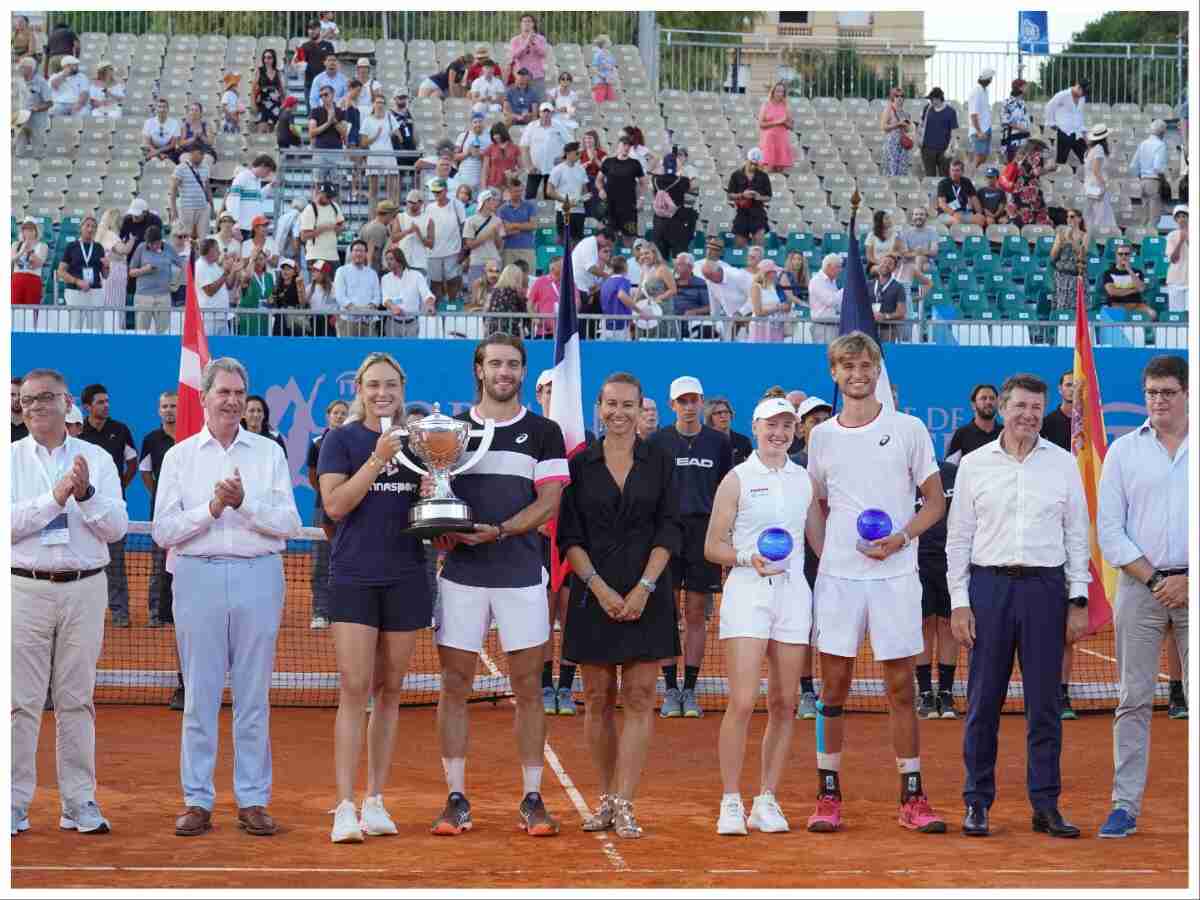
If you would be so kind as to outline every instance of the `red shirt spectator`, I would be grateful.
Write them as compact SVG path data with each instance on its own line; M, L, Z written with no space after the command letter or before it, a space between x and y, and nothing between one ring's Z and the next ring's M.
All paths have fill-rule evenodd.
M485 188L504 188L508 175L520 169L520 148L511 140L508 130L503 123L495 123L490 132L492 142L483 152L484 164L482 174L482 183Z

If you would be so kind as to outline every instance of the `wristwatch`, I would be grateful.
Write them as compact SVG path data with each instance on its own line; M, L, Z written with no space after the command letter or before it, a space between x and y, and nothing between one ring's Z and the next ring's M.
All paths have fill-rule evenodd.
M1084 596L1069 597L1067 602L1076 608L1082 609L1086 609L1088 605L1088 598Z
M643 577L639 579L638 584L644 588L650 593L653 593L656 588L656 582Z
M1161 570L1155 570L1151 577L1147 580L1146 585L1152 592L1156 590L1167 577Z
M95 486L90 483L82 498L76 502L85 502L91 499L95 495L96 491Z
M503 523L498 523L496 527L497 531L495 541L498 542L502 541L507 535L505 528Z

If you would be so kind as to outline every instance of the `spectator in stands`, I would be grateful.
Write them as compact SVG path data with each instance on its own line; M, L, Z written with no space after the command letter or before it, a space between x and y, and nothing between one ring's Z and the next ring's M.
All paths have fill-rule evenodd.
M262 51L255 81L252 87L252 101L256 114L256 130L263 134L271 133L278 121L285 92L283 81L278 65L276 51L268 47Z
M1074 311L1076 307L1077 279L1081 272L1081 264L1086 260L1087 226L1081 211L1070 208L1067 212L1067 224L1056 228L1055 239L1050 251L1050 259L1054 268L1055 292L1050 302L1053 311Z
M1168 170L1168 153L1166 143L1161 139L1166 130L1166 123L1161 119L1155 119L1150 123L1148 137L1139 145L1129 164L1129 176L1140 180L1144 225L1156 228L1162 212L1162 186L1165 182ZM1169 184L1166 193L1170 195Z
M136 199L130 209L137 207L142 211L142 231L137 231L138 222L130 215L122 216L121 211L115 208L106 209L101 216L96 232L96 240L104 249L108 267L104 280L101 298L92 297L94 302L111 310L125 307L128 301L127 293L131 285L128 276L127 261L144 234L144 229L153 224L158 224L161 230L161 223L156 215L152 221L145 211L145 203ZM95 321L106 331L124 330L124 313L113 313L96 317ZM135 227L128 232L125 231L125 223L128 219Z
M777 288L781 298L787 301L793 309L808 307L808 286L811 278L806 257L799 251L790 251L786 256L784 265L779 277Z
M439 300L453 301L458 298L462 284L460 253L462 249L462 228L465 218L458 205L450 196L447 184L442 178L436 178L429 184L434 200L427 208L433 227L433 242L428 252L428 273L432 289Z
M986 68L980 73L977 86L972 92L968 100L969 135L972 142L972 150L974 157L973 168L978 169L986 161L991 152L992 130L992 121L991 104L988 97L988 89L995 74L994 69Z
M14 15L12 19L11 54L13 63L17 63L24 58L32 58L40 55L40 36L31 28L27 15Z
M74 55L64 55L61 61L61 70L50 76L48 82L53 98L52 116L63 117L78 115L88 106L90 99L90 85L88 79L79 72L80 62Z
M977 189L977 194L985 221L985 226L1007 223L1007 194L996 184L1000 174L999 169L994 166L990 166L984 170L985 184Z
M406 166L413 165L418 155L414 119L410 108L407 88L399 88L393 97L393 106L388 110L390 132L392 140L392 150L399 154L397 158L398 164Z
M615 59L611 51L611 40L607 34L600 34L593 40L592 71L592 95L594 102L598 104L616 101L615 87L617 80L617 68Z
M11 251L12 267L10 294L12 306L40 306L44 292L42 270L49 257L49 247L41 240L39 224L33 217L25 217L20 224L18 241L13 242ZM17 315L14 308L14 328L25 330L35 330L37 325L37 313Z
M491 136L484 130L485 118L484 112L477 111L472 113L468 128L459 134L455 140L454 161L458 168L457 178L459 183L468 185L474 190L481 186L484 154L491 143Z
M1085 176L1084 191L1086 197L1085 214L1088 228L1094 235L1099 229L1116 229L1116 222L1104 169L1109 153L1108 139L1109 131L1106 125L1099 124L1087 131L1087 141L1088 149L1084 158Z
M537 21L533 15L525 14L520 21L520 30L510 41L509 47L512 69L526 69L530 75L530 85L536 96L536 100L540 102L545 96L545 64L550 51L546 39L539 31Z
M465 82L467 69L470 61L468 57L464 55L450 61L445 70L436 73L422 80L418 88L418 97L423 98L434 97L444 99L450 97L461 97L465 96L467 86Z
M612 272L601 284L599 290L599 303L601 312L609 315L626 317L637 312L637 292L627 275L627 260L622 256L613 256L610 266ZM627 318L611 318L605 320L598 335L601 340L629 340L632 322Z
M531 86L531 78L529 70L525 68L519 68L516 73L514 85L508 89L504 102L503 109L506 123L510 128L517 124L529 124L537 118L538 112L539 97L537 93Z
M223 335L228 333L230 301L229 291L230 285L237 285L238 262L232 254L222 256L218 242L213 238L207 238L200 242L194 277L197 288L198 304L204 319L205 332L209 335Z
M218 241L221 257L228 255L241 259L242 240L240 231L235 228L236 219L232 213L223 210L218 218L217 229L213 236Z
M730 204L735 207L736 212L732 228L737 246L744 247L749 243L761 244L768 228L766 206L772 196L772 191L768 175L762 170L763 154L759 148L753 147L748 151L745 165L731 174L726 189Z
M182 125L182 133L176 149L181 153L186 153L191 147L199 145L207 155L216 159L217 155L211 144L206 121L203 117L203 105L197 101L192 101L187 108L187 113Z
M865 252L868 265L868 276L874 276L882 258L887 255L896 255L906 253L907 247L895 228L891 213L886 210L876 210L873 215L872 230L865 242Z
M527 298L523 288L524 278L520 269L514 263L504 267L495 287L488 296L483 311L487 313L510 314L526 314L528 310ZM528 336L527 322L522 318L488 318L486 325L487 335L501 332L521 336Z
M505 234L505 224L503 219L497 215L500 197L499 193L491 189L485 189L479 196L478 211L467 219L463 227L463 246L469 253L466 283L468 290L472 289L477 281L482 277L488 261L500 263Z
M955 130L959 127L956 110L945 102L944 91L939 87L934 87L926 98L931 102L923 110L921 124L921 155L925 177L946 177L949 173L949 163L947 153Z
M1106 305L1110 308L1142 313L1151 320L1158 318L1155 310L1146 303L1144 297L1146 286L1144 272L1132 265L1132 246L1126 243L1116 248L1114 264L1105 271L1102 282L1104 291L1108 298Z
M242 427L251 433L275 441L283 451L286 460L287 454L286 445L281 434L271 426L271 419L269 407L265 398L260 395L249 395L246 400L245 410L241 423Z
M138 456L135 439L127 425L110 417L110 394L103 384L91 384L84 388L80 397L80 405L87 414L79 438L103 449L112 460L117 474L123 500L127 487L137 474ZM114 627L129 628L129 590L125 565L125 543L123 538L109 544L110 562L106 568L108 601Z
M322 105L321 92L324 88L329 88L332 92L334 102L340 106L349 91L349 79L342 73L336 56L331 53L325 57L323 71L314 78L307 95L310 109L314 109Z
M676 147L664 158L663 173L651 175L651 184L654 194L654 222L651 238L663 256L672 258L689 247L693 238L698 217L696 210L685 205L688 195L699 193L698 181L683 173L692 171L686 164L689 156L686 148ZM671 202L667 204L660 202L659 192L665 192Z
M182 233L195 241L207 235L212 211L212 196L209 183L210 171L204 160L203 147L193 144L173 171L168 194L168 221L172 228L172 233Z
M551 257L547 272L534 280L530 286L528 294L528 312L544 316L533 321L532 336L536 338L546 338L554 336L556 325L556 314L560 300L562 261L562 256Z
M131 254L144 239L147 231L150 227L157 227L161 233L163 229L163 222L156 212L150 211L147 202L139 197L133 200L120 224L119 238L121 242L132 242L125 253ZM103 234L99 237L103 241Z
M975 224L983 226L985 221L975 187L970 179L963 176L964 163L957 159L951 162L949 169L949 176L939 182L937 193L938 208L950 224Z
M467 309L473 311L482 311L486 304L488 298L498 283L502 268L501 264L497 259L486 263L484 267L482 276L474 282L468 294Z
M336 313L338 309L334 295L333 282L333 269L335 264L321 259L310 260L310 283L308 291L308 304L311 311L315 314L312 319L312 334L316 337L323 337L334 333L330 314Z
M511 265L521 260L532 267L535 262L535 239L537 207L532 200L526 199L527 195L519 179L514 178L510 180L506 188L507 198L506 202L498 207L497 214L503 225L503 266Z
M562 128L553 121L554 106L547 102L540 104L538 120L525 126L520 139L523 166L528 171L525 194L527 199L536 199L539 187L543 187L556 163L561 159L566 141Z
M487 65L481 69L481 73L470 82L469 96L479 104L483 105L487 112L494 113L501 113L508 90L500 75L499 66L489 61Z
M572 260L572 267L580 297L580 312L586 314L596 314L600 313L599 302L599 286L609 273L613 247L613 236L607 232L601 232L587 237L580 241L571 252ZM595 337L596 324L593 320L583 324L586 337Z
M870 286L872 306L876 307L874 317L878 325L880 341L900 342L905 339L904 327L894 323L901 322L907 318L907 291L896 275L897 259L894 253L886 253L880 257L876 270L876 279Z
M928 213L924 206L913 208L910 213L910 226L900 234L906 250L901 256L901 262L898 279L908 289L910 300L914 301L932 285L932 280L928 275L931 259L936 259L939 247L939 236L935 229L927 224ZM913 295L912 288L914 282L918 288L918 293Z
M1011 162L1017 151L1030 136L1030 123L1024 100L1024 91L1027 83L1019 78L1012 81L1010 95L1003 103L1001 112L1002 140L1006 160Z
M1051 224L1040 182L1042 175L1056 168L1056 164L1046 159L1044 153L1047 147L1041 140L1031 139L1018 149L1016 158L1010 166L1015 165L1016 173L1008 198L1008 221L1021 227L1030 224Z
M398 248L391 248L384 254L388 270L382 277L380 287L383 306L393 315L387 321L385 335L391 337L418 337L420 332L419 315L434 315L436 311L436 300L423 274L408 267L403 251Z
M352 336L356 337L378 335L378 317L374 314L382 304L379 274L367 264L367 245L360 238L351 243L349 263L338 268L334 278L334 295L339 312L337 324L338 337Z
M998 392L994 385L986 384L977 384L970 393L970 402L973 413L973 419L954 431L946 453L946 460L957 465L961 462L962 457L997 439L1001 433L996 421Z
M241 117L246 108L240 99L239 88L241 75L237 73L226 73L223 79L224 91L221 97L220 104L222 112L222 133L237 135L241 133Z
M753 277L749 293L749 297L754 320L750 323L749 338L750 342L781 342L785 335L785 324L783 320L791 315L791 302L782 298L777 289L779 268L772 260L763 260Z
M616 154L605 159L596 178L596 195L607 204L607 225L609 230L618 235L627 243L638 234L638 198L645 191L647 172L639 161L632 156L633 143L631 137L623 136L618 140Z
M494 74L503 86L503 72L500 66L492 58L492 50L489 43L480 43L475 45L473 53L473 60L466 73L464 84L470 87L470 93L474 95L474 83L482 77Z
M584 199L588 181L586 172L579 162L580 145L573 141L564 145L562 161L557 164L550 173L546 188L547 198L558 201L559 207L556 213L556 223L560 244L565 241L564 231L567 206L570 208L570 231L572 239L572 245L583 237L583 230L586 214L584 207Z
M346 150L359 150L362 146L361 126L362 120L359 105L363 90L362 84L356 77L348 82L347 94L337 103L350 126L344 141ZM364 156L355 155L348 157L348 163L351 170L351 201L360 198L365 170L366 160Z
M577 92L573 88L573 75L567 71L563 71L559 75L557 88L553 91L548 99L555 106L554 120L563 130L568 139L573 139L578 125L576 114L579 99Z
M455 207L461 220L465 220L466 216L465 208L455 195L457 181L454 177L454 171L452 161L452 145L444 155L439 155L427 185L427 192L426 203L431 206L436 201L431 187L434 181L439 181L446 185L451 204Z
M321 37L332 40L339 36L339 29L335 21L333 12L320 12L318 16L321 33Z
M277 278L274 282L274 289L267 305L273 308L283 310L298 310L309 305L303 278L299 277L297 264L292 258L281 259ZM278 314L273 316L272 331L273 336L304 336L308 334L309 317L297 315Z
M269 266L269 259L267 253L260 250L253 250L247 261L248 272L242 277L240 296L238 303L239 310L252 310L256 312L239 313L237 317L237 333L241 336L265 336L271 333L271 316L256 311L269 306L275 287L275 277ZM250 242L246 242L246 247L250 247Z
M706 256L699 273L707 283L712 317L723 315L729 318L745 315L744 310L748 309L750 292L753 276L749 270L731 266L722 260L724 245L720 236L709 236L706 245ZM729 322L724 322L722 326L723 338L730 341L734 335Z
M517 174L521 164L521 152L519 147L512 141L508 127L502 122L493 123L489 133L491 140L484 151L480 179L481 186L485 188L503 188L510 176Z
M311 19L306 26L309 40L298 48L293 64L305 66L305 97L312 98L311 90L314 79L324 71L327 57L332 56L335 51L333 44L323 36L320 21ZM310 99L310 107L315 106Z
M786 83L778 81L771 88L768 96L758 111L759 138L758 146L763 155L763 165L773 172L786 172L794 162L792 143L792 135L794 124L792 113L788 103Z
M596 188L596 178L600 171L600 167L608 154L601 148L599 133L594 130L588 130L583 135L580 161L583 166L588 177L587 193L589 197L586 210L589 216L600 219L605 217L595 215L595 205L598 199Z
M427 257L434 244L434 226L419 191L412 190L407 194L405 209L396 218L391 229L391 244L403 250L409 267L426 274L428 268Z
M352 128L347 112L335 104L335 93L332 87L314 82L314 89L319 99L319 105L311 106L308 127L309 139L314 151L315 175L322 181L328 182L335 179L343 159L342 150Z
M362 88L358 96L356 104L359 111L360 125L368 117L372 115L376 95L383 97L386 107L386 95L382 83L370 75L371 67L371 60L367 57L360 57L356 63L354 80L358 81Z
M634 252L640 267L638 307L642 312L646 310L646 300L662 309L660 315L674 315L674 299L677 293L677 288L672 267L667 263L655 244L649 241L644 241L640 249Z
M400 178L399 165L393 149L393 131L390 113L386 110L386 101L383 92L377 92L372 99L370 114L360 121L360 144L373 152L366 159L368 178L368 198L373 211L379 199L379 180L383 177L388 201L393 208L398 208L400 189Z
M257 155L249 167L241 170L235 177L225 200L226 210L236 218L243 240L249 240L252 235L253 223L256 218L266 215L273 205L272 191L274 186L277 167L274 158L267 154Z
M122 114L121 106L126 94L125 85L117 79L113 64L105 59L98 63L95 76L89 86L89 103L91 115L98 118L120 118Z
M910 117L903 107L904 98L902 88L894 87L889 90L889 97L880 115L880 128L884 135L881 171L884 176L907 176L909 173L912 143L911 137L912 125ZM907 138L908 145L904 146Z
M50 111L53 107L53 92L49 84L39 71L36 60L28 56L21 59L18 65L19 83L23 93L21 108L28 110L30 114L29 120L20 128L13 154L19 157L38 157L44 152Z
M164 243L160 227L151 226L145 232L145 240L138 245L129 259L128 266L128 276L136 279L134 304L138 309L136 316L136 327L139 332L165 334L169 328L171 303L169 288L172 268L186 266L186 260L180 257L173 247Z
M1076 78L1070 86L1056 93L1044 108L1044 128L1048 131L1054 128L1057 162L1059 166L1066 164L1072 151L1082 165L1087 152L1085 116L1086 99L1090 91L1090 84L1086 79Z
M366 243L368 252L367 256L369 265L378 272L382 272L384 268L383 253L389 242L392 229L392 225L399 207L389 201L384 200L376 206L373 217L359 230L358 238Z
M843 289L838 287L836 283L842 268L842 257L834 252L823 257L821 268L811 279L808 286L809 294L810 314L812 319L837 322L840 318L843 295ZM837 324L821 324L812 326L814 343L826 343L836 337L838 329Z
M78 37L69 24L63 22L59 22L54 25L47 38L46 47L46 73L47 77L53 76L66 66L68 57L76 59L74 64L78 65L77 58L81 51L81 45Z
M1189 231L1189 214L1186 206L1176 206L1172 215L1177 228L1168 235L1165 250L1165 256L1169 265L1166 280L1167 286L1187 286L1190 250Z
M267 269L272 272L276 270L279 262L280 254L278 250L276 240L269 234L270 220L264 215L259 213L251 222L251 230L249 238L243 242L241 249L241 256L248 261L244 268L248 270L253 267L249 264L257 254L262 254L265 260Z
M144 144L143 148L147 161L158 159L168 159L177 160L179 156L178 149L183 132L181 122L170 115L169 101L165 98L159 98L156 103L156 114L145 121L142 132Z
M644 171L648 174L656 170L659 165L659 160L646 144L644 133L640 128L634 125L626 125L621 129L620 136L628 138L630 146L630 155L641 163Z
M66 246L57 270L57 279L65 284L64 301L70 309L70 331L76 333L86 329L92 330L100 328L100 318L82 310L87 307L97 307L103 305L102 278L109 271L105 248L95 240L97 225L95 216L87 215L81 221L79 238Z

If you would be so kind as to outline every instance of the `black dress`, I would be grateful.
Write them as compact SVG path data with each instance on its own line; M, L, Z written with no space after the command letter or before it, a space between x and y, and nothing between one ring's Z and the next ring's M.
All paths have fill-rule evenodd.
M557 539L562 553L575 545L585 549L604 583L623 596L633 589L642 575L653 548L662 546L675 556L682 548L676 497L670 488L674 462L661 450L637 439L633 451L634 461L621 492L605 464L603 440L597 440L570 461L571 480L561 499ZM611 619L579 578L572 578L565 630L563 657L582 664L610 665L661 660L678 656L681 648L669 566L663 570L639 620L626 622Z

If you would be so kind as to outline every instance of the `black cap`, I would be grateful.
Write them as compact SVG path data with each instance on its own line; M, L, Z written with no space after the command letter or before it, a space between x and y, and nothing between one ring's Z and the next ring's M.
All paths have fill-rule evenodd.
M564 153L577 152L580 150L580 146L579 142L573 142L575 141L564 144L562 152Z
M1078 83L1082 91L1084 96L1090 96L1090 80L1086 79L1079 79Z
M324 181L326 182L321 182L318 189L320 193L323 193L332 197L337 195L337 188L332 182Z
M928 94L926 99L944 99L944 91L939 87L934 87Z

